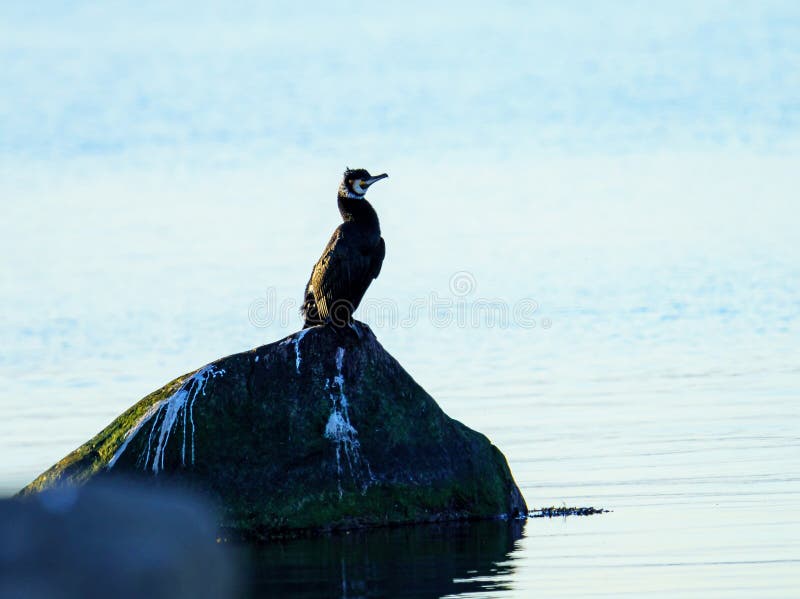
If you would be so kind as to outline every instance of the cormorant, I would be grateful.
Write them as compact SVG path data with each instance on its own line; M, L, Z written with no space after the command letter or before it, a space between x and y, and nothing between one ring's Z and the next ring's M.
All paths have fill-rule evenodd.
M377 214L365 197L368 188L377 181L386 178L387 174L371 176L367 170L347 168L338 190L338 207L344 222L336 228L320 258L315 265L306 286L303 306L301 312L305 320L304 328L329 323L337 327L349 326L352 322L352 314L360 303L369 285L379 275L385 255L385 244L382 238Z

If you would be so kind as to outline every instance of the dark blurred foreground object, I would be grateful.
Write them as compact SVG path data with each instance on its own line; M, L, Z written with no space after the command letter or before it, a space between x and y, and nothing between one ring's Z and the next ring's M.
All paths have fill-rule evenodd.
M359 337L343 337L332 326L312 327L273 344L224 358L177 379L137 403L96 436L32 482L21 494L35 493L62 483L81 484L98 477L136 474L151 481L173 480L207 495L219 509L219 524L237 536L265 538L313 530L347 529L401 523L524 517L528 510L502 453L483 435L448 417L432 399L385 350L366 325L358 323Z
M50 490L29 498L0 501L0 597L25 599L106 597L116 599L133 598L236 597L238 572L230 554L216 543L216 523L211 511L203 503L186 493L136 485L118 480L91 484L80 488L68 487Z

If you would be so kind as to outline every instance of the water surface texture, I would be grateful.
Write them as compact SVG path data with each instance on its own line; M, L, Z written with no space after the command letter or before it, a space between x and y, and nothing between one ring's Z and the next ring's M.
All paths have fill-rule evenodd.
M0 253L0 456L0 489L10 494L97 432L130 404L173 378L219 357L278 339L302 326L297 311L306 277L338 220L334 194L345 165L391 174L368 194L382 219L387 259L360 312L385 346L452 416L488 435L504 452L530 506L593 505L614 511L595 517L529 521L520 529L491 525L396 531L271 546L253 556L264 564L256 589L343 596L789 597L800 589L800 351L800 250L797 241L797 178L800 143L800 10L795 2L596 2L403 5L229 2L219 6L121 1L6 3L0 9Z

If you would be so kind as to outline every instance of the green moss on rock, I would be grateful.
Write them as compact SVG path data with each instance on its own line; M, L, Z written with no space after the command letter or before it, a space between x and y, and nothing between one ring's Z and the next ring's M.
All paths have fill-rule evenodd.
M449 418L434 401L381 346L367 326L361 325L361 340L345 340L330 328L320 327L301 332L279 342L225 358L175 380L141 400L93 438L33 481L21 493L33 493L62 483L83 484L94 477L136 474L157 481L179 482L212 497L220 508L220 524L247 536L268 536L288 531L362 527L404 523L517 516L528 511L501 452L486 437Z

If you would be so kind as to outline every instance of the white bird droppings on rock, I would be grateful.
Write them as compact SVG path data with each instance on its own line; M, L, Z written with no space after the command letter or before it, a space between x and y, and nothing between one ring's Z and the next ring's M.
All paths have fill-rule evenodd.
M167 398L158 402L151 406L127 436L122 444L109 462L108 468L112 468L120 456L125 452L129 443L146 423L152 420L152 425L148 438L148 443L140 459L144 458L143 469L148 469L148 463L155 474L164 469L164 461L167 444L177 423L182 416L183 426L183 438L181 450L181 464L186 466L187 434L188 426L191 425L191 463L195 463L195 427L193 415L193 408L198 395L205 395L207 381L225 374L225 369L218 369L213 365L207 365L199 370L181 385L177 391ZM154 439L156 441L155 450L151 460L151 451Z
M295 335L286 339L280 343L282 345L289 344L293 344L294 346L296 356L296 360L295 364L296 368L296 371L299 375L302 358L300 348L300 343L305 335L309 332L310 329L304 329Z
M325 389L329 391L332 407L331 411L325 430L324 436L336 444L336 456L339 498L343 496L342 480L343 468L342 456L343 454L353 480L361 486L363 493L374 480L369 464L361 455L357 431L350 421L347 398L344 389L344 379L342 370L345 351L342 347L337 349L336 360L337 373L332 384L326 379ZM331 392L338 389L338 393Z

